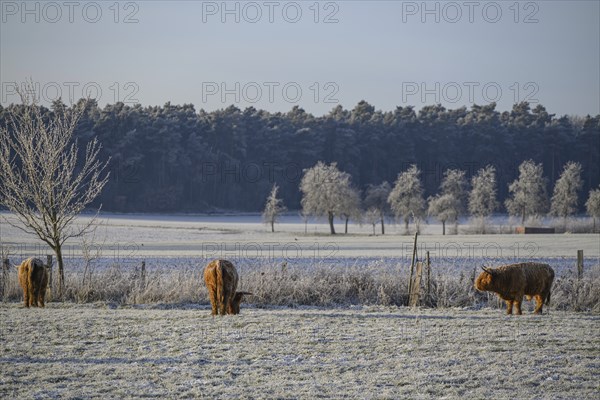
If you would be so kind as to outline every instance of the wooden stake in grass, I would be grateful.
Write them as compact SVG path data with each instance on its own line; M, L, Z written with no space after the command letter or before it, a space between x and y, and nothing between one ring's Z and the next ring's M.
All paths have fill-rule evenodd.
M578 279L581 279L583 274L583 267L584 269L583 262L583 250L578 250L577 253L577 273Z
M414 270L416 256L417 248L417 241L418 233L416 232L415 234L414 241L412 259L411 264L411 268L409 282L409 292L408 290L409 298L409 304L410 302L410 297L412 293L412 285Z

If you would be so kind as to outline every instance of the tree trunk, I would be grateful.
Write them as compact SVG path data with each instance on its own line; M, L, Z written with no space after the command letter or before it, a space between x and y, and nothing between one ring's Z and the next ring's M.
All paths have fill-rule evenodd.
M274 234L274 221L271 221L270 225L271 223L271 226L272 231Z
M446 220L442 221L443 227L443 235L445 235L446 230L445 225L446 221L444 221Z
M333 225L334 219L334 215L332 212L328 212L328 218L330 227L330 231L332 235L336 234L334 227L334 223Z
M58 284L58 295L59 299L63 300L64 286L65 279L64 272L64 265L62 253L62 245L57 245L54 249L57 258L58 272L59 281Z
M385 218L381 217L381 232L383 236L385 233L384 223L384 219Z
M375 229L375 225L377 224L374 223L372 224L373 228L373 233L374 237L376 234Z
M404 218L405 226L405 234L408 234L409 230L409 220L408 218Z
M522 212L521 225L524 226L525 218L525 212Z
M345 219L345 234L349 233L348 232L348 223L349 219L347 216Z

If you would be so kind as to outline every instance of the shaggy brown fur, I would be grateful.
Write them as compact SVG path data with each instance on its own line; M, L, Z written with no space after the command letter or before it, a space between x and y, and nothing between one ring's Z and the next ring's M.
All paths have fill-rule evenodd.
M233 264L226 260L213 260L205 267L204 274L204 279L207 286L212 307L212 315L239 314L240 310L240 304L244 295L251 295L251 293L245 292L236 292L238 281L238 274Z
M488 268L484 268L484 272L479 275L475 282L475 289L482 291L491 291L497 293L499 297L505 301L507 305L507 314L512 314L513 303L516 307L516 314L522 315L521 306L523 296L527 296L528 301L534 296L536 300L536 307L534 312L537 314L541 313L543 304L549 304L552 284L555 275L553 270L549 265L539 263L529 262L502 266L494 269Z
M20 285L22 286L24 294L24 303L25 307L35 306L45 307L44 298L45 300L45 294L48 283L48 273L42 261L36 258L29 258L24 260L18 268L18 274Z

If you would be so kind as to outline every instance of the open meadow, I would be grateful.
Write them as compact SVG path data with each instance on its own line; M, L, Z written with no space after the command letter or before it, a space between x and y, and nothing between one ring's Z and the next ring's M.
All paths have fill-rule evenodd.
M243 309L241 315L213 318L206 307L169 308L129 307L115 309L100 305L51 304L46 310L35 309L25 310L15 303L1 306L0 397L6 399L29 398L257 398L362 398L395 398L596 399L600 388L600 316L583 313L551 311L549 315L508 317L498 310L416 309L389 307L366 307L335 309Z
M402 226L389 225L386 236L373 236L371 227L350 225L350 234L328 235L324 224L309 223L307 227L298 218L286 217L272 234L257 216L215 217L111 216L103 217L94 237L67 243L65 302L50 301L45 309L23 309L15 270L11 270L0 311L0 398L315 398L416 398L581 399L598 397L600 367L600 234L520 235L438 235L436 226L427 226L418 242L419 261L430 251L431 264L430 291L422 301L431 307L406 308L413 236L401 235ZM531 315L533 303L524 302L524 315L507 317L495 295L474 291L472 281L480 266L533 260L550 263L557 273L551 300L543 315ZM207 260L218 257L233 260L240 274L240 290L252 291L239 316L212 318L201 275ZM50 252L33 238L4 223L0 235L12 265L29 256L43 257ZM585 250L583 279L576 279L576 250ZM145 261L145 276L141 278L141 261Z

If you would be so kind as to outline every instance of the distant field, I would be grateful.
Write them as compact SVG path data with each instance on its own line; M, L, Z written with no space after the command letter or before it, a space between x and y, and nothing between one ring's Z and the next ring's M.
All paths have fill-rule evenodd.
M499 310L411 310L406 308L366 307L350 309L244 309L238 317L211 318L208 308L160 309L134 308L111 309L101 306L52 304L45 310L23 309L18 304L1 304L0 309L0 398L134 398L138 397L181 398L404 398L591 399L600 393L600 316L582 313L556 312L541 316L528 315L507 317Z
M273 234L260 220L260 216L205 216L113 215L102 215L93 243L103 249L102 256L114 258L164 257L188 257L203 258L226 257L275 259L292 258L310 258L383 257L410 258L412 252L413 236L401 234L403 226L388 224L386 235L372 236L372 226L350 224L348 235L343 235L343 224L336 225L338 235L329 235L327 224L310 222L305 235L304 224L299 217L284 217ZM540 257L575 257L577 249L583 249L586 257L600 261L600 234L519 235L511 234L467 235L440 235L441 228L437 225L423 225L423 234L419 239L419 252L423 255L428 249L433 257L491 258L526 259ZM42 255L48 253L47 246L34 236L25 233L3 222L0 232L1 242L19 256L35 253ZM81 254L81 240L73 239L65 245L67 257L78 258ZM507 219L497 219L496 224L508 224Z

